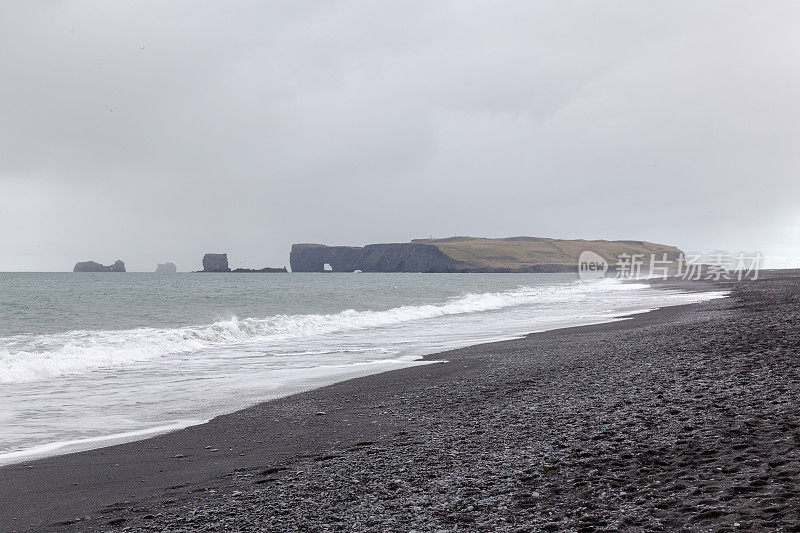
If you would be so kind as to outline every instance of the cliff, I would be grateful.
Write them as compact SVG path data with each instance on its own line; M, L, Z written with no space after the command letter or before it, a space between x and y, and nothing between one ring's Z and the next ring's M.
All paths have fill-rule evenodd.
M73 272L126 272L125 263L118 259L114 264L106 266L103 265L94 261L85 261L76 263L73 269Z
M409 243L383 244L373 244L362 247L328 246L317 244L293 244L290 256L292 272L322 272L326 263L335 272L351 272L358 270L365 272L576 272L578 258L582 251L591 250L598 254L611 264L616 264L621 254L643 254L648 262L652 253L660 260L665 253L668 260L675 261L681 252L677 247L642 241L571 240L528 237L515 237L496 239L465 237L455 237L444 239L417 239Z
M228 261L227 254L222 254L206 253L202 259L203 269L201 272L230 272L231 270L228 265Z
M616 264L620 255L642 254L648 262L652 253L660 261L665 253L668 261L676 261L682 252L678 247L638 240L602 240L560 239L529 237L514 237L495 239L464 237L454 237L442 239L419 239L411 242L427 243L435 245L445 254L454 259L467 262L476 268L502 272L525 271L555 272L576 270L579 256L584 251L592 251L603 257L611 265Z
M158 264L155 273L177 273L177 268L175 264L170 262L166 262L168 263Z
M445 255L437 247L427 244L405 243L395 244L373 244L362 247L335 246L331 247L318 244L293 244L290 256L290 264L293 272L322 272L326 263L335 272L351 272L358 270L365 272L451 272L466 271L468 266Z

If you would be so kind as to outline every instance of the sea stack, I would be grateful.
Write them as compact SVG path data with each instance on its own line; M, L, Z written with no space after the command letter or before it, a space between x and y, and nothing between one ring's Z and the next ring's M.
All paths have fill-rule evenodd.
M177 268L175 264L171 262L166 262L168 263L158 264L155 273L177 273Z
M73 272L126 272L125 263L121 260L117 260L111 265L105 266L94 261L85 261L76 263L73 269Z
M208 253L204 255L202 262L203 266L202 272L230 272L231 270L228 265L228 261L227 254L222 254Z

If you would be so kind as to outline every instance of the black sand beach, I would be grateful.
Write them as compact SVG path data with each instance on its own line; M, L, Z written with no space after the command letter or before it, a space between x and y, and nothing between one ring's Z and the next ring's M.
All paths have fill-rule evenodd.
M147 440L0 468L0 530L161 530L324 531L329 530L418 531L671 531L680 529L704 531L800 531L800 276L784 273L760 281L717 286L733 290L732 297L697 305L667 308L610 324L561 330L431 356L450 362L401 370L353 380L271 402L215 419L209 423Z

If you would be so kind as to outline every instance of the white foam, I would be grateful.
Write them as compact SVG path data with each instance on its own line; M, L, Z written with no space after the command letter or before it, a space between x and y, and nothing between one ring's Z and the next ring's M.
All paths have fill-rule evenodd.
M169 329L141 329L117 331L76 331L52 335L0 337L0 422L6 442L0 442L0 464L108 445L182 427L265 400L355 377L407 366L434 363L419 357L477 343L518 338L530 332L612 321L660 307L724 297L727 292L685 293L675 290L647 290L647 284L623 284L610 279L589 283L563 283L520 288L508 291L466 295L435 304L399 307L383 311L347 311L326 315L278 315L261 319L233 317L204 326ZM163 420L188 420L172 424Z
M82 439L54 442L6 453L0 453L0 465L9 464L27 459L32 459L77 451L87 450L140 439L205 423L209 420L185 420L169 424L139 430Z
M0 383L19 383L47 380L65 376L83 374L99 369L117 368L170 355L193 353L210 347L273 340L281 340L342 332L365 330L451 315L490 311L534 303L545 306L577 301L599 292L627 292L649 287L645 284L625 284L612 280L600 280L590 283L577 282L533 287L524 286L509 291L468 294L437 304L403 306L382 311L356 311L352 309L333 314L277 315L265 318L239 318L234 316L208 325L169 329L146 328L110 331L74 331L56 334L0 338Z

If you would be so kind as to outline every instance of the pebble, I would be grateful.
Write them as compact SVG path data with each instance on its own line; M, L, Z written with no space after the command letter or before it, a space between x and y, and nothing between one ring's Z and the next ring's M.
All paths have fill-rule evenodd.
M352 435L308 430L313 424L293 414L314 413L315 398L299 395L273 408L267 403L260 421L269 420L277 413L285 425L282 436L301 430L314 440L308 451L341 440L334 457L320 462L303 449L285 462L286 471L257 474L276 461L268 444L261 468L248 465L245 473L229 478L220 494L243 495L236 498L193 494L178 502L147 502L165 512L146 524L131 510L118 511L132 531L293 531L297 530L332 531L487 531L672 530L675 524L689 524L692 530L748 529L789 530L800 513L800 426L800 359L800 277L783 287L767 282L741 284L732 297L674 311L664 308L656 320L635 318L612 327L549 333L452 352L469 361L470 373L427 374L424 367L415 370L415 381L405 384L401 374L380 392L358 392L342 415L354 421ZM776 512L764 517L763 502L774 486L782 486ZM386 409L379 431L371 423L378 407ZM371 446L352 446L367 439Z

